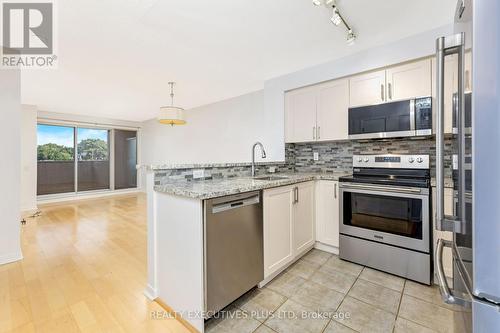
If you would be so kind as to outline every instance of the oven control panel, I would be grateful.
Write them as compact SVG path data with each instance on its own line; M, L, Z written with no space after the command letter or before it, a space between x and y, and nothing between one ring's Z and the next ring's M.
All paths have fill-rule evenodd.
M429 155L353 155L353 167L376 168L388 168L411 169L430 169L430 159Z

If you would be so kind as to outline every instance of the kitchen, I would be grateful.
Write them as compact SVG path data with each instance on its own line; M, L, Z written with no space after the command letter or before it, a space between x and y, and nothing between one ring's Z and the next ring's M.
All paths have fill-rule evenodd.
M20 83L10 93L21 107L21 149L6 152L22 165L5 173L11 198L19 185L9 181L20 178L21 216L15 202L7 200L2 210L13 222L0 231L0 306L0 333L28 331L235 332L492 332L500 330L499 247L498 208L498 147L500 28L496 18L500 6L493 0L400 1L374 2L363 0L306 0L242 3L219 0L209 5L203 1L133 2L114 7L111 0L92 6L59 4L56 23L60 24L59 69L11 71ZM91 20L87 39L78 27L68 27L69 16L74 22ZM69 29L73 32L81 44L68 42ZM88 49L104 56L97 62Z
M469 281L463 282L472 271L470 229L464 217L471 214L471 120L473 75L471 44L464 36L470 33L471 7L463 9L460 1L457 10L457 25L464 33L440 40L433 54L356 73L294 89L283 89L285 163L265 163L265 144L255 143L251 152L252 164L154 165L148 168L149 227L150 233L149 253L150 273L146 296L158 299L188 322L188 326L201 331L250 331L260 326L258 319L236 321L229 314L236 309L245 309L245 299L257 298L270 290L289 299L278 310L299 313L299 309L330 309L325 299L294 302L306 278L318 287L330 286L345 299L336 314L343 309L357 309L350 320L330 321L331 330L348 327L354 331L421 330L425 327L441 331L467 331L472 329L471 296L466 297ZM397 315L375 320L382 314L349 304L351 294L361 293L363 266L367 272L385 272L406 279L409 290L416 280L422 294L436 293L439 288L443 299L437 303L455 304L450 309L424 303L418 308L419 299L396 296L396 302L401 301ZM280 318L277 308L271 308L266 316L259 318L265 328L277 331L293 331L294 327L307 331L325 327L323 320L288 320ZM384 286L377 293L356 297L383 309ZM323 276L327 262L334 266L335 277ZM324 266L308 261L309 257L325 257ZM185 316L192 309L204 316ZM457 244L464 241L464 247L454 248L453 238ZM461 265L455 264L454 258L462 258ZM255 165L255 154L263 158ZM453 294L448 285L456 286Z

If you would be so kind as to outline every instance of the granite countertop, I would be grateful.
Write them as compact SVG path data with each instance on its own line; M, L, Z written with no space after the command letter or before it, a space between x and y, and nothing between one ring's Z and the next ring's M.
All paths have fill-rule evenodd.
M217 180L188 181L182 180L172 181L162 185L158 185L154 186L154 190L158 192L198 199L202 200L240 193L277 187L289 185L307 181L318 180L338 180L340 177L351 174L348 172L336 172L334 173L278 173L269 175L287 177L286 179L270 180L257 180L250 178L229 178Z
M243 162L239 163L205 163L183 164L172 164L150 165L137 165L136 167L137 169L144 168L149 171L173 170L180 169L188 169L217 168L240 167L250 166L253 164L250 162ZM287 163L283 161L279 162L272 162L263 161L254 163L257 166L263 166L284 165Z

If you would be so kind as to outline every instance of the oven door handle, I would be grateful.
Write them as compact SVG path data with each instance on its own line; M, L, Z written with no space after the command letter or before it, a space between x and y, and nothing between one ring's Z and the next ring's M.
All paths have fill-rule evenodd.
M341 184L340 187L344 189L352 189L367 190L382 191L386 191L400 193L421 194L422 190L418 188L405 188L386 186L365 185L351 184Z

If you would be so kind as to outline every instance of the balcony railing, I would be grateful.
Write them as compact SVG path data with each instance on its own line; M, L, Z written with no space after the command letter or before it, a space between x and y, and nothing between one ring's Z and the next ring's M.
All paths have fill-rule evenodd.
M37 194L40 195L75 192L75 166L74 161L38 161L37 166L38 177L37 186ZM77 191L101 190L110 188L110 166L109 161L78 161Z

